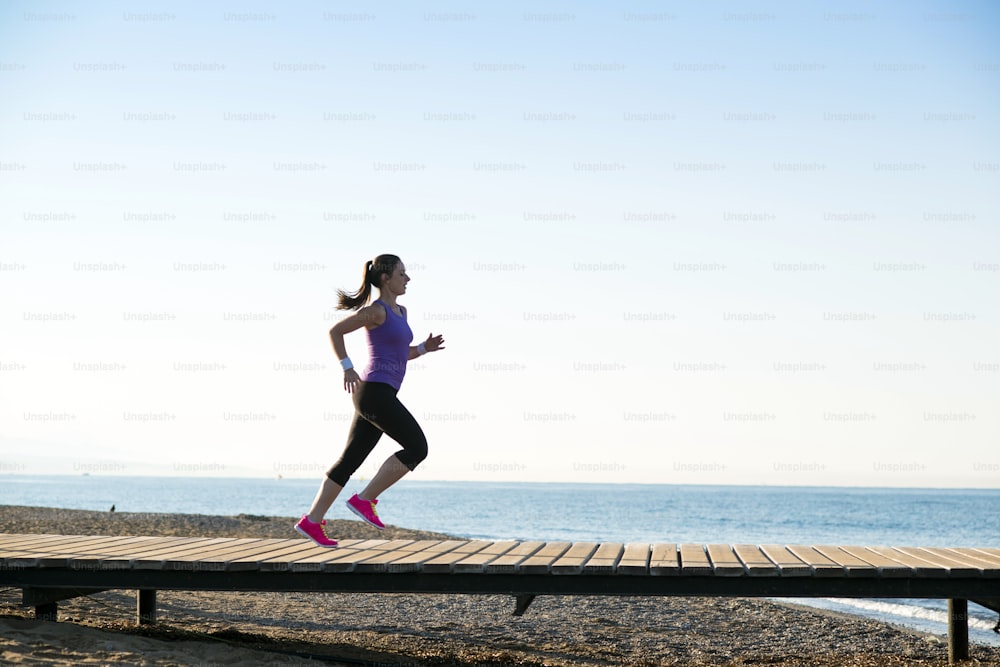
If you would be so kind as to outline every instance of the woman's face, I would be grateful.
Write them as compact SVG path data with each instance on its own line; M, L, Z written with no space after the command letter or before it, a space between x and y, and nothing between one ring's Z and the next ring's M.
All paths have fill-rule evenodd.
M406 273L404 263L398 263L390 277L383 282L382 290L387 290L396 296L405 295L406 288L406 284L410 281L410 277Z

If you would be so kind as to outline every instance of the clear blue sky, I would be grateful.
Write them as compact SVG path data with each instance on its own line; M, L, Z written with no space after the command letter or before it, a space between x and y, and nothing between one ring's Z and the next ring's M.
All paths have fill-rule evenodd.
M426 479L823 485L996 487L1000 481L997 404L1000 397L1000 123L1000 10L990 2L425 4L252 3L7 2L0 15L0 473L184 474L318 477L342 451L351 410L328 339L337 288L355 289L364 261L383 251L401 255L413 280L405 300L416 337L443 332L448 349L412 364L400 396L425 427L432 451L418 475ZM355 364L366 361L363 333L347 339ZM360 474L368 474L394 448L387 439Z

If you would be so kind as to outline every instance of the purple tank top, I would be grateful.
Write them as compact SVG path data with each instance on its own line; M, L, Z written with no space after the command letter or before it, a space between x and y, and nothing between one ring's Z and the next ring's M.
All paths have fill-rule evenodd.
M404 376L409 354L409 346L413 339L413 334L404 316L398 315L381 300L376 300L385 308L386 316L384 323L373 329L366 329L370 361L364 372L362 379L367 382L379 382L388 384L399 390Z

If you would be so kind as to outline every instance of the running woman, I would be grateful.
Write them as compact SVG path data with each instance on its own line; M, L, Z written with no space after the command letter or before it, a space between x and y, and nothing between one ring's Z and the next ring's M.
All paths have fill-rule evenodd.
M384 432L404 448L389 456L365 488L346 502L348 508L368 523L380 529L385 528L375 509L379 495L416 467L427 456L427 442L422 430L412 415L397 398L408 361L426 353L444 349L442 335L431 335L417 346L410 346L414 336L407 322L407 310L397 303L397 298L405 293L409 277L401 260L396 255L384 254L365 264L362 287L352 295L338 289L338 309L358 311L335 324L330 333L333 348L344 370L344 389L352 395L356 411L343 454L327 473L308 513L299 520L294 529L324 547L335 547L338 543L325 534L323 518L350 478L370 454ZM371 360L360 377L346 353L344 335L364 326ZM379 289L379 298L369 306L372 286Z

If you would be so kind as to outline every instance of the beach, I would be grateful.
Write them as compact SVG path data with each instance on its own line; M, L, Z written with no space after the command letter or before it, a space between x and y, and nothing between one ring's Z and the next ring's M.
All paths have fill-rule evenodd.
M34 621L31 609L21 608L19 589L1 589L0 594L0 663L26 665L206 665L248 664L275 665L338 664L421 665L751 665L809 666L947 665L947 640L872 621L768 600L640 597L539 596L524 616L513 617L513 598L493 595L454 595L159 592L157 625L134 626L135 591L109 591L59 603L59 623ZM109 512L6 506L0 509L0 532L100 535L156 535L285 538L295 537L292 518L247 515L227 516ZM328 532L337 538L444 539L445 535L390 526L381 532L355 521L328 520ZM972 645L972 664L1000 666L1000 648Z

